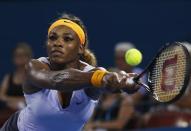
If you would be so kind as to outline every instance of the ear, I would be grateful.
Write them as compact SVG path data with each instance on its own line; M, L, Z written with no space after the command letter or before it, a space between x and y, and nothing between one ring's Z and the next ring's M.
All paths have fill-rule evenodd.
M84 49L83 45L80 44L79 51L78 52L79 54L83 54L84 53Z

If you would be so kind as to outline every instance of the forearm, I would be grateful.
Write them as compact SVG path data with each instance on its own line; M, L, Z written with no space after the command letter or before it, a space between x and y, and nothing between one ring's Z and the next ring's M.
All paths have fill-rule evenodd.
M91 77L93 73L91 72L83 72L79 70L73 69L67 69L65 70L59 71L55 71L39 70L41 71L30 70L32 71L28 73L28 78L29 82L30 82L38 87L42 88L44 87L57 90L65 91L69 91L78 90L82 88L91 84Z

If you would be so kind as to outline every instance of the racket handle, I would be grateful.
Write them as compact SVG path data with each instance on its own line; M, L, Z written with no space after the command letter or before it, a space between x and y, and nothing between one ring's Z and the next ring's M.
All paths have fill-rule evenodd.
M145 89L149 92L151 92L151 90L148 85L145 84L139 81L140 75L138 76L133 78L133 81L139 85L145 87Z
M128 78L126 82L129 84L135 84L135 83L139 85L144 87L148 92L152 93L152 92L148 85L145 84L139 81L140 80L136 78L138 77L131 77L129 78Z
M134 81L134 77L130 77L129 79L128 77L126 83L131 84L129 85L133 85L136 81Z
M129 84L134 84L135 83L139 85L144 87L148 92L151 92L151 90L148 85L145 84L139 81L139 78L140 76L136 77L132 77L128 78L126 82Z
M149 92L151 92L151 90L148 85L145 84L140 82L135 82L139 85L145 87L145 89Z
M133 80L137 83L139 80L141 76L142 75L139 75L133 78Z

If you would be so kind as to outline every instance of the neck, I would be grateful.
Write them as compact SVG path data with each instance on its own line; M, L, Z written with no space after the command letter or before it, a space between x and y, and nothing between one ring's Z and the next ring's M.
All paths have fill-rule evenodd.
M77 59L72 61L71 61L61 65L62 64L51 63L51 69L54 70L61 70L70 68L79 69L80 69L80 63L79 59Z
M14 73L17 75L24 75L25 74L25 70L24 67L17 67Z

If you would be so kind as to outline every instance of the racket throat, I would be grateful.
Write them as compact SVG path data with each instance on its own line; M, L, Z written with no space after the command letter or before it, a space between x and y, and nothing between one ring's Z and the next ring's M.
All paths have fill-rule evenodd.
M140 82L135 82L139 85L145 87L145 88L148 92L152 93L152 91L149 86L145 84Z

